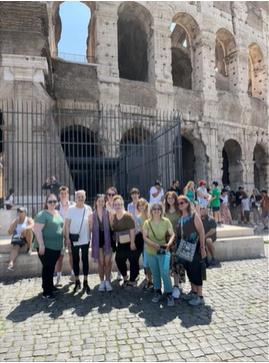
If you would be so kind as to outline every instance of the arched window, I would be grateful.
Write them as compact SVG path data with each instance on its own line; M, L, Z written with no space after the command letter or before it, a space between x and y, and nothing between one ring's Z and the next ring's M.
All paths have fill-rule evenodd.
M252 43L249 47L249 51L248 74L249 79L248 86L248 94L253 97L265 101L267 91L266 86L266 68L264 60L263 54L260 48L256 43Z
M216 74L215 72L216 82L216 88L220 90L232 90L235 82L234 78L236 79L235 75L232 71L233 66L234 67L232 58L236 50L236 46L234 38L232 34L227 30L222 28L217 31L216 35L215 50L215 68Z
M94 26L91 15L94 8L93 2L67 1L65 2L54 2L53 10L52 33L54 37L51 42L52 55L62 58L68 61L93 63L95 61L94 57L95 53Z
M171 40L172 62L172 70L173 86L180 87L186 89L193 89L193 82L194 76L193 72L196 72L196 68L194 68L195 60L195 55L191 47L200 31L199 27L195 19L189 14L180 12L175 15L172 20L172 23L170 28L171 32ZM197 72L199 72L198 68Z
M134 2L123 2L118 9L118 62L120 78L136 81L148 82L150 77L148 73L149 67L148 58L149 60L149 42L152 35L151 29L152 17L150 13L146 8L139 4Z

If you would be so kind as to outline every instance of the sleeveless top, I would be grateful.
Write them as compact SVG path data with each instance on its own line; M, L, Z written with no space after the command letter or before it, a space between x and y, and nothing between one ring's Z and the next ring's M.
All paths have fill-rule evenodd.
M191 242L193 242L198 241L199 237L198 231L196 229L194 222L194 218L195 214L192 214L184 218L183 219L183 237L186 241ZM181 218L179 218L178 221L176 228L176 235L179 240L181 239ZM198 243L197 246L199 245Z
M22 224L17 224L16 228L15 229L14 233L20 235L23 229L29 225L27 221L28 217L25 217L25 218Z

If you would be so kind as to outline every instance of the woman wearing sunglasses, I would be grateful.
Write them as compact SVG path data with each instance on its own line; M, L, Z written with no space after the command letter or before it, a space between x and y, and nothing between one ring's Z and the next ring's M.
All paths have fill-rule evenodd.
M179 217L176 229L176 235L179 240L182 238L189 242L193 242L197 241L197 244L194 256L192 262L186 261L184 265L191 285L191 290L188 294L183 296L183 300L186 300L191 305L195 306L204 304L204 299L202 293L202 287L203 283L202 272L203 267L202 260L206 257L205 244L205 237L203 225L201 220L198 214L194 210L188 197L182 195L178 197L177 203L179 212ZM182 226L183 236L181 234L181 222Z
M172 295L172 286L169 271L169 263L166 269L165 266L165 260L167 257L166 253L168 253L169 249L173 242L175 236L172 225L169 219L163 217L163 207L161 202L155 202L150 205L150 218L144 222L143 229L143 237L146 244L146 251L148 264L153 277L154 288L156 293L151 302L157 303L162 299L161 280L163 281L164 288L164 292L167 296L167 306L174 306L174 299ZM167 230L170 236L168 243L166 241L166 234Z
M42 264L42 278L43 298L51 301L55 300L55 293L59 292L60 290L53 286L53 276L56 263L63 247L63 220L58 211L55 209L58 203L57 198L54 194L49 194L46 199L43 210L37 214L34 220L35 223L34 228L35 237L34 246L38 252L38 256Z

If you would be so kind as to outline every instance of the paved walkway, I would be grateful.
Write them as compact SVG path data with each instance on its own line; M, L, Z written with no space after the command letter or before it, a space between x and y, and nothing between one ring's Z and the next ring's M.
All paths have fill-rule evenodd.
M165 300L155 305L151 303L152 293L142 291L144 274L141 269L138 286L131 291L123 291L117 281L113 281L114 292L108 293L97 292L98 278L96 274L89 276L91 291L89 296L79 293L74 296L67 277L63 278L63 286L56 301L50 304L41 298L41 278L20 279L8 277L0 280L0 361L212 361L268 361L268 258L231 262L222 262L219 266L207 270L208 278L204 286L205 306L191 307L181 299L177 300L174 307L167 307ZM190 289L187 282L184 286L185 294Z

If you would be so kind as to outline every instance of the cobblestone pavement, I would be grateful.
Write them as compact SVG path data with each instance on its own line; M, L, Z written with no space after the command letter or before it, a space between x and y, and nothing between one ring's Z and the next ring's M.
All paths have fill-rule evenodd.
M68 277L63 277L63 285L56 301L51 304L41 298L41 278L20 279L11 277L0 280L0 361L216 361L268 361L268 258L254 260L225 262L207 270L208 278L204 286L205 306L191 307L181 299L177 300L174 307L167 307L165 298L158 304L151 303L152 293L142 291L144 275L141 269L138 286L130 291L123 291L117 281L113 281L113 292L98 292L98 275L89 275L91 294L72 293L73 285L68 284ZM187 282L184 286L185 294L190 289Z

